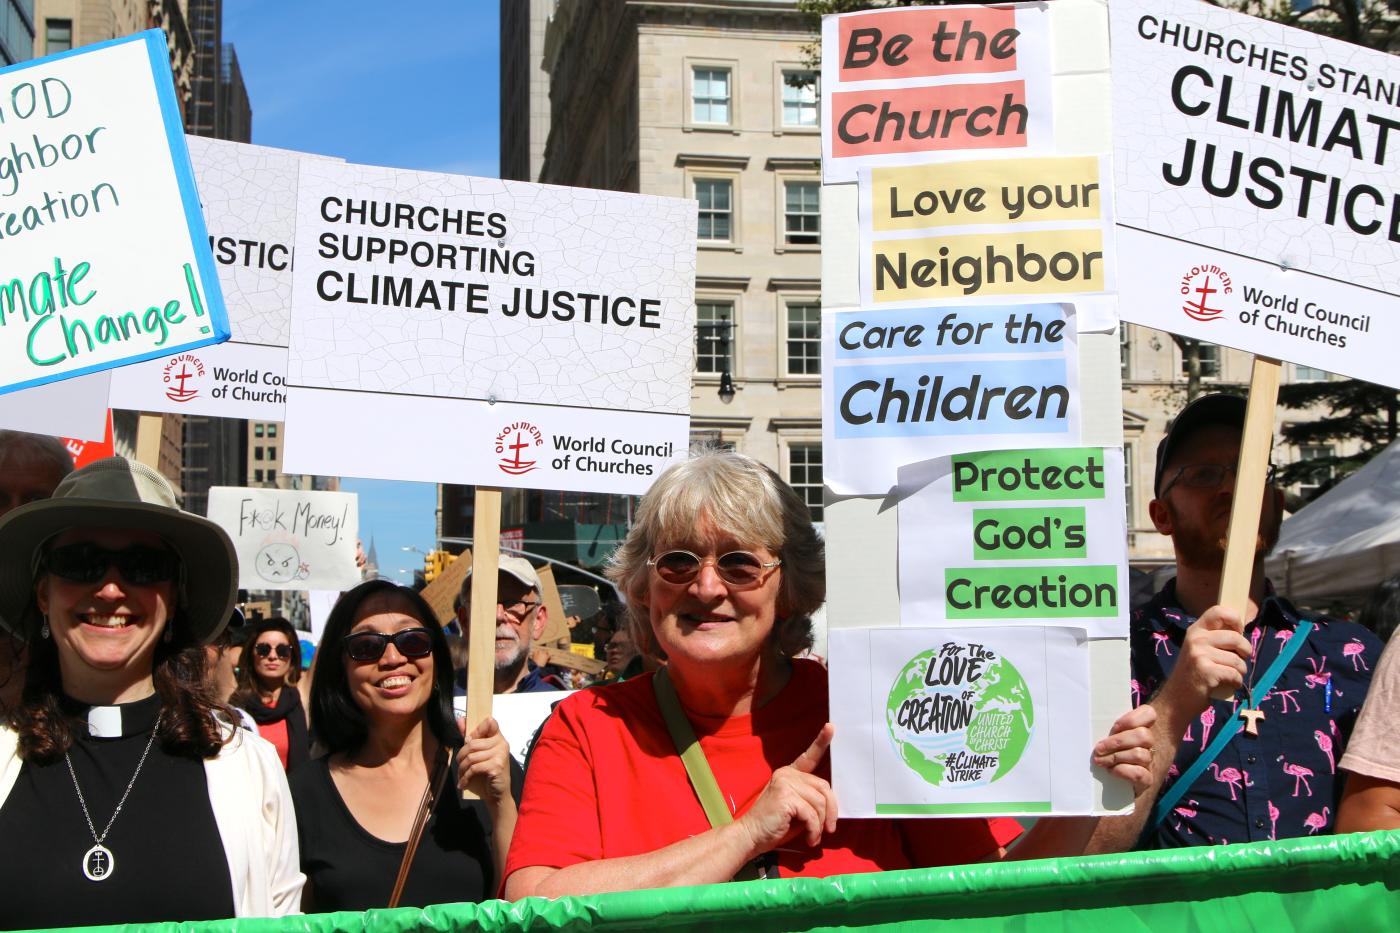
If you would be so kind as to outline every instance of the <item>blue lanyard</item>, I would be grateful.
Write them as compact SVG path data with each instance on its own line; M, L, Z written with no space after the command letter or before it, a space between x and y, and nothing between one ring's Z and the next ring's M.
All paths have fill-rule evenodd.
M1179 801L1216 759L1228 743L1242 728L1243 720L1235 714L1223 727L1211 744L1156 803L1153 825L1160 825L1170 814ZM1262 703L1264 697L1269 693L1288 664L1301 648L1308 635L1315 626L1311 620L1302 620L1279 654L1254 687Z

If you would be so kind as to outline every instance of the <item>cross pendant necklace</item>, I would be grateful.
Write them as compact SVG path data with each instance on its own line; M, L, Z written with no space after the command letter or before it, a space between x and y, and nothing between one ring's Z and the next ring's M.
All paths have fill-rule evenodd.
M1258 736L1258 723L1266 718L1264 711L1255 703L1254 694L1254 676L1257 671L1257 645L1262 642L1262 637L1257 641L1250 660L1249 679L1246 684L1248 701L1246 706L1238 711L1238 715L1245 722L1244 729L1245 733L1252 736Z
M105 846L104 842L129 795L153 746L162 717L158 715L154 726L134 772L111 817L100 835L96 830L69 754L65 751L65 760L77 796L94 843L84 854L82 862L83 875L90 881L98 882L107 880L114 872L115 860L113 853Z

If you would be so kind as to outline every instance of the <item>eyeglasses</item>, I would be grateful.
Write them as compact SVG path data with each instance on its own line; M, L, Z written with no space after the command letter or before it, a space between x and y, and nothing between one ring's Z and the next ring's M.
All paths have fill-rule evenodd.
M1162 488L1159 498L1163 497L1178 482L1187 488L1200 489L1216 489L1223 483L1226 477L1237 472L1237 466L1233 464L1195 464L1181 467L1171 479ZM1277 472L1277 465L1269 464L1266 475L1266 485L1273 485Z
M419 658L427 656L432 652L433 644L429 631L425 628L410 628L388 635L375 632L361 632L347 636L344 641L345 654L351 659L358 662L370 662L380 660L388 646L392 642L399 654L406 658Z
M501 608L518 623L524 623L533 611L543 604L541 601L532 601L520 600L508 605L497 603Z
M275 645L259 642L254 647L254 653L260 658L268 658L274 651L279 659L288 659L291 655L291 646L284 643Z
M677 585L688 584L697 578L703 566L712 562L720 579L731 586L746 587L755 585L762 579L764 572L780 565L780 558L765 563L754 553L741 550L732 551L716 557L703 558L687 550L679 549L666 552L648 560L647 565L655 569L657 574L664 582Z
M114 565L125 582L135 585L151 585L175 580L179 576L180 562L178 556L168 549L146 545L134 545L118 550L105 549L90 542L78 542L52 548L41 557L41 565L48 572L63 579L78 583L92 584L102 580Z

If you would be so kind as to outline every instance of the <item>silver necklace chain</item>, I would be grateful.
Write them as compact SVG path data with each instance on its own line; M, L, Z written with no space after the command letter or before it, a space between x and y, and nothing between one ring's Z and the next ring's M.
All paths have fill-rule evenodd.
M81 807L91 834L97 846L101 846L113 826L127 799L154 743L163 714L162 712L157 718L151 734L134 772L113 813L101 834L97 833L68 752L65 752L65 760Z

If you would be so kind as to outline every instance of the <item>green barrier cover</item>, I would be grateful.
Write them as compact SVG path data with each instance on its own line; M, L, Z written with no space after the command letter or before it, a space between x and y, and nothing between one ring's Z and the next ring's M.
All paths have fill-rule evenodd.
M537 899L315 915L277 920L251 919L192 924L156 924L134 928L146 933L192 930L202 933L404 933L411 931L668 930L780 931L795 930L898 930L1133 931L1163 930L1248 931L1386 930L1400 925L1400 831L1177 850L853 875L829 878L762 881L548 900Z

